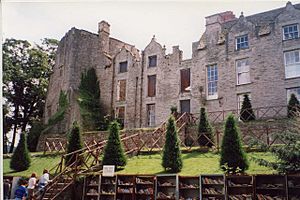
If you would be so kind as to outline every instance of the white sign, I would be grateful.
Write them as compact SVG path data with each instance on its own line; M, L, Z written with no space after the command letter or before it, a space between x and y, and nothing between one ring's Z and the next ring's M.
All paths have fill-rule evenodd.
M103 176L112 177L114 176L115 166L113 165L104 165L103 168Z

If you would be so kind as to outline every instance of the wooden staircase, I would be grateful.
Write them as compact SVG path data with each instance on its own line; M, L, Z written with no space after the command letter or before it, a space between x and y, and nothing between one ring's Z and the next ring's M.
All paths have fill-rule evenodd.
M39 192L35 193L36 200L54 200L62 193L73 184L75 179L78 175L90 172L100 171L102 169L100 157L104 150L107 140L104 140L92 145L86 147L82 149L66 154L62 155L60 163L56 166L50 170L50 173L56 175L49 184L44 187L44 192ZM164 144L167 125L167 120L163 123L154 131L145 135L141 136L139 133L124 137L121 138L126 155L131 156L139 154L142 150L150 153L154 150L162 150ZM194 121L193 116L188 113L183 113L176 119L176 123L177 131L180 132L188 124ZM71 164L67 166L66 163L66 157L68 156L76 160Z

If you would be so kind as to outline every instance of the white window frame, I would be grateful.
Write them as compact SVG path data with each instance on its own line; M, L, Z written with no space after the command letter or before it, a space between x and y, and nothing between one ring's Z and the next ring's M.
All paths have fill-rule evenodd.
M294 93L295 94L297 99L300 101L300 87L296 87L292 88L288 88L286 89L287 97L287 103L288 103L292 93Z
M118 80L117 83L117 101L120 101L120 87L121 83L120 85L121 81L125 81L126 86L125 89L125 99L126 101L126 97L127 93L126 95L127 85L127 80L125 79L120 79L122 80Z
M147 125L150 127L156 126L155 125L155 104L147 104ZM148 109L151 105L152 106L154 107L154 110L152 110Z
M249 48L249 39L248 34L246 34L244 35L238 36L235 38L236 48L237 51L240 50ZM238 44L238 40L238 39L242 39L240 38L244 38L244 41L243 42L239 42ZM247 46L245 46L241 47L241 44L245 45L243 44L247 43ZM238 45L239 43L240 45L240 46L238 49ZM247 37L247 41L245 41L245 37L246 39Z
M283 26L282 29L283 36L283 40L288 40L295 39L299 38L299 24L291 24L289 25ZM289 36L290 36L290 35L292 32L293 34L293 36L292 37L287 37L286 36L284 30L286 28L293 27L293 29L296 25L297 29L297 34L296 36L294 35L296 31L293 30L290 34L290 32L288 31Z
M298 49L296 50L288 51L284 52L284 58L285 74L285 78L291 78L300 77L300 49ZM287 63L288 61L287 57L292 55L296 52L298 52L298 61L296 60L296 56L294 56L294 58L293 63ZM296 74L293 74L293 70L295 70ZM289 59L291 59L290 57ZM292 67L292 71L291 69Z
M250 70L249 58L243 58L245 59L240 59L235 61L236 75L236 81L237 79L236 84L238 85L242 85L251 83ZM249 78L250 79L245 82L242 82L241 84L239 77L240 77L239 75L242 74L248 74ZM241 62L244 61L247 63L248 63L248 65L246 64L247 65L243 65L239 66L242 68L243 67L248 67L248 69L244 69L240 70L238 68L238 63Z
M205 96L207 96L207 100L218 99L218 67L217 64L212 64L214 65L208 65L206 68L206 82L207 82L206 86L207 90L206 90L207 95ZM210 94L209 84L215 82L216 86L215 85L216 90L214 94ZM213 67L214 67L214 74L215 72L216 70L216 74L215 73L214 76L208 76L209 69ZM210 80L209 81L210 77L215 77L215 75L216 75L217 78L215 80L211 81ZM210 73L211 75L211 72Z

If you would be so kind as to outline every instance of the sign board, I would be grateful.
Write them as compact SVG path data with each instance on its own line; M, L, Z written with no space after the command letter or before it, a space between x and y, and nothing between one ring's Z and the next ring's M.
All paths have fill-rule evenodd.
M115 166L113 165L104 165L103 168L103 176L112 177L114 176Z

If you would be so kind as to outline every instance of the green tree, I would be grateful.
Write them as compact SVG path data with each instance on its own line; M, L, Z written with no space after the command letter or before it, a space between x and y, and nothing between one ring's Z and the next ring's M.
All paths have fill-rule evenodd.
M251 102L248 95L246 94L245 93L244 98L242 103L242 107L240 113L240 119L244 122L255 120L255 118L256 118L252 108Z
M300 113L296 115L295 114L293 119L287 123L287 129L282 133L274 135L273 137L285 142L283 145L276 145L268 146L267 144L263 143L259 140L255 139L252 145L258 145L255 147L260 147L263 151L267 151L272 153L276 159L273 161L271 161L260 158L253 157L252 159L260 165L272 168L276 170L281 173L294 174L300 174Z
M298 112L300 112L300 104L295 94L293 93L292 93L288 103L288 117L291 118L297 115L295 114Z
M227 119L225 125L225 127L223 139L221 147L221 156L220 163L221 169L227 172L228 173L234 173L239 172L237 171L243 172L248 169L249 166L247 158L245 153L242 148L242 144L240 138L240 132L235 119L234 120L234 115L230 114Z
M9 107L11 123L10 125L13 135L10 151L11 153L14 147L17 130L20 129L24 132L29 128L34 119L40 119L43 117L43 113L49 77L53 66L49 61L54 58L49 58L50 53L46 52L48 48L43 48L38 45L31 45L27 40L6 39L3 45L3 96Z
M10 168L16 171L23 171L29 168L30 166L30 162L31 162L27 146L26 138L25 133L23 133L20 135L20 139L18 145L13 154L10 163Z
M3 108L3 114L2 112L3 116L3 152L4 154L8 153L8 141L7 134L10 130L11 129L11 125L12 121L10 115L9 117L9 112L7 104L3 104L2 110Z
M97 78L96 73L94 68L90 68L87 72L82 74L79 89L79 96L78 100L80 107L80 111L82 118L82 123L84 130L102 130L107 128L105 123L104 116L105 115L103 111L102 107L100 103L100 93L99 82Z
M162 166L167 170L169 170L173 172L180 172L183 166L179 141L178 138L178 134L176 129L175 120L173 116L170 116L168 120L166 136L166 139L163 151Z
M36 150L40 135L43 130L44 130L45 126L44 124L43 126L43 122L39 121L34 121L32 124L32 126L29 131L27 137L27 142L28 148L30 152L35 152Z
M81 137L81 133L80 128L77 122L75 121L72 126L71 130L69 133L68 137L67 154L83 148L82 140ZM76 154L71 154L67 156L66 157L66 165L69 165L76 161Z
M127 162L126 159L123 148L120 138L119 134L120 126L118 122L116 121L114 121L110 124L109 129L109 137L107 143L105 147L103 161L102 160L103 165L115 165L116 168L120 167L125 166Z
M201 108L200 111L200 117L198 127L198 142L200 146L206 146L211 147L213 146L214 138L213 129L208 120L207 115L205 109L206 108Z

